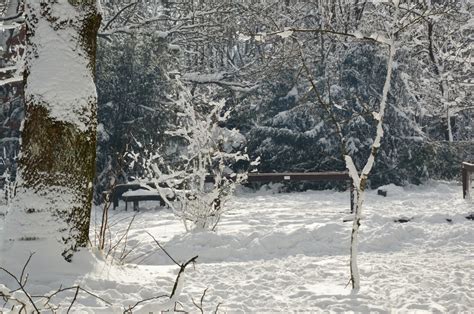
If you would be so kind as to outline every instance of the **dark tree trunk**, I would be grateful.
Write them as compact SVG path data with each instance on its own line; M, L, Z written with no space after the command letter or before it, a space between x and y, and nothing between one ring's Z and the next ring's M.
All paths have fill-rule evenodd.
M101 19L95 0L72 0L44 1L33 0L25 2L25 9L28 29L25 86L26 115L21 134L22 139L17 192L6 218L5 239L7 243L4 250L36 251L43 247L36 243L48 243L48 247L54 246L53 251L63 256L67 261L71 261L74 252L88 244L90 216L95 169L97 96L94 81L95 68L96 38Z

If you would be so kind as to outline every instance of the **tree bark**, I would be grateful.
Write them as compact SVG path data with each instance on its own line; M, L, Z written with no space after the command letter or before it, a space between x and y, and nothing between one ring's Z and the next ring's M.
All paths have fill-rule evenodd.
M92 202L93 182L95 171L97 93L94 82L95 68L96 38L101 19L96 0L26 0L25 11L28 30L27 37L27 56L25 76L25 85L26 115L21 134L21 148L16 195L7 214L3 248L5 256L20 259L25 252L43 250L46 245L50 254L62 255L65 260L71 261L78 248L87 246Z

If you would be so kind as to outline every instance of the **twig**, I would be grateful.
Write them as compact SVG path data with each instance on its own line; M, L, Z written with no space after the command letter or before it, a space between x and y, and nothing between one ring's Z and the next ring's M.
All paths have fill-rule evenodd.
M195 263L198 256L195 256L183 264L177 263L175 259L167 252L151 234L146 232L151 236L155 242L175 264L179 266L180 268L172 289L171 295L162 295L141 300L137 302L132 306L129 306L128 309L124 310L123 314L131 314L133 309L142 303L164 297L169 297L170 300L176 295L177 289L181 276L184 272L187 266L192 263ZM205 291L201 299L201 307L202 309L202 304L205 293ZM175 311L176 313L176 303L180 303L176 301L175 306Z
M134 262L136 264L141 264L147 259L151 256L157 252L154 251L150 251L141 254L137 256L136 256L128 261L130 263Z
M77 286L75 294L71 303L67 310L67 314L69 313L73 305L77 298L79 292L79 288L81 287Z
M129 232L132 224L135 218L136 214L134 214L134 215L128 226L125 234L124 245L122 251L122 252L119 259L122 260L125 253L127 247L128 237Z
M150 236L164 253L179 267L182 267L182 265L181 265L166 251L162 245L158 242L154 236L147 231L145 232Z
M350 283L351 285L352 279L350 278L345 286L346 289L349 285Z
M141 300L137 302L132 306L129 306L128 309L124 310L123 314L128 314L132 313L132 310L139 305L145 302L146 302L157 299L165 297L168 297L168 295L159 295L161 296L152 297L145 299Z
M79 289L87 294L88 294L93 297L100 300L109 305L112 305L112 303L104 299L89 291L81 287L79 287Z
M115 257L115 251L120 243L129 236L128 235L128 234L131 228L131 226L136 216L136 214L134 214L125 232L124 233L117 242L117 243L108 250L106 257L107 257L113 252L114 252L113 257ZM126 246L126 241L124 245Z
M50 302L53 297L65 291L72 290L76 289L76 295L73 300L73 304L74 303L78 293L78 291L81 291L99 300L100 300L109 305L112 305L112 303L85 289L77 285L78 286L73 286L64 288L63 289L61 285L56 291L49 295L39 296L32 296L35 298L43 298L47 300L46 303L47 304Z
M220 306L222 305L221 301L219 304L218 302L218 306L217 304L215 311L214 312L214 314L217 314Z
M20 277L20 282L23 282L23 278L25 273L26 268L29 263L31 259L34 254L34 251L32 254L31 252L27 260L22 269L22 271ZM25 279L24 285L26 285L26 281Z
M99 234L99 250L104 250L105 246L105 240L106 232L108 221L108 213L110 206L111 203L107 196L106 202L103 207L102 220L100 229Z
M188 312L184 310L184 307L181 302L177 301L176 300L174 307L174 312L177 313L186 313ZM178 304L183 308L180 310L177 309L177 306Z
M0 21L8 21L17 19L21 17L24 13L25 12L19 12L16 14L11 16L1 17L0 16ZM21 22L23 22L22 20Z
M192 300L192 301L195 306L199 309L202 314L204 314L203 307L203 303L206 293L208 289L207 287L203 292L202 296L201 297L199 306L195 301L193 297Z
M123 262L134 250L135 252L135 249L139 247L142 243L140 240L138 243L122 255L121 254L120 261Z
M176 292L178 285L180 277L184 272L187 266L191 263L195 263L198 256L196 255L185 263L181 265L180 266L180 270L178 273L170 298L172 298ZM168 254L167 252L166 254Z

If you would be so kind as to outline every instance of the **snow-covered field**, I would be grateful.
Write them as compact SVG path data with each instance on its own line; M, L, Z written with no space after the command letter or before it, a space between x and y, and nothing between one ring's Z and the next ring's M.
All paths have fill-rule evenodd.
M229 211L220 224L217 232L185 233L182 223L166 208L152 208L157 204L150 201L135 217L128 234L126 249L120 246L112 253L118 261L122 255L123 265L106 263L98 257L93 271L73 281L118 306L112 308L84 293L80 293L74 309L94 313L121 313L124 307L140 300L170 292L178 269L153 241L148 232L161 242L175 259L183 261L199 254L196 266L187 268L184 289L179 299L185 310L199 311L192 303L192 297L198 302L204 290L208 288L203 304L205 312L210 312L220 303L219 310L225 312L291 312L295 311L316 312L325 311L388 312L392 311L467 312L474 310L474 221L464 218L474 211L474 205L463 200L459 184L438 182L421 186L404 188L387 185L388 197L377 196L376 190L368 192L361 229L359 264L361 272L361 290L353 295L349 285L349 237L352 222L342 222L349 214L349 192L313 191L303 193L277 194L262 191L241 193L229 204ZM121 209L112 212L109 219L112 229L112 246L126 230L135 213ZM34 283L35 273L30 275L31 292L43 293L58 287L50 285L46 287ZM93 219L100 220L101 208L96 208ZM393 222L400 218L413 218L407 223ZM148 314L156 305L140 310ZM92 225L92 241L96 230Z

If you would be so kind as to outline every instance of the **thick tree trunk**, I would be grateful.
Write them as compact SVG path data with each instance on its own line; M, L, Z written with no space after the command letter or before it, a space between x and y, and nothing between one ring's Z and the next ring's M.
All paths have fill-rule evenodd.
M30 251L36 251L36 254L62 256L68 261L72 260L74 252L87 245L92 201L92 184L95 168L97 95L94 82L96 43L96 37L100 21L100 16L95 0L26 0L25 9L28 29L27 42L27 59L25 81L26 116L22 129L21 151L16 195L7 214L3 250L4 260L17 259L17 263L25 259Z

